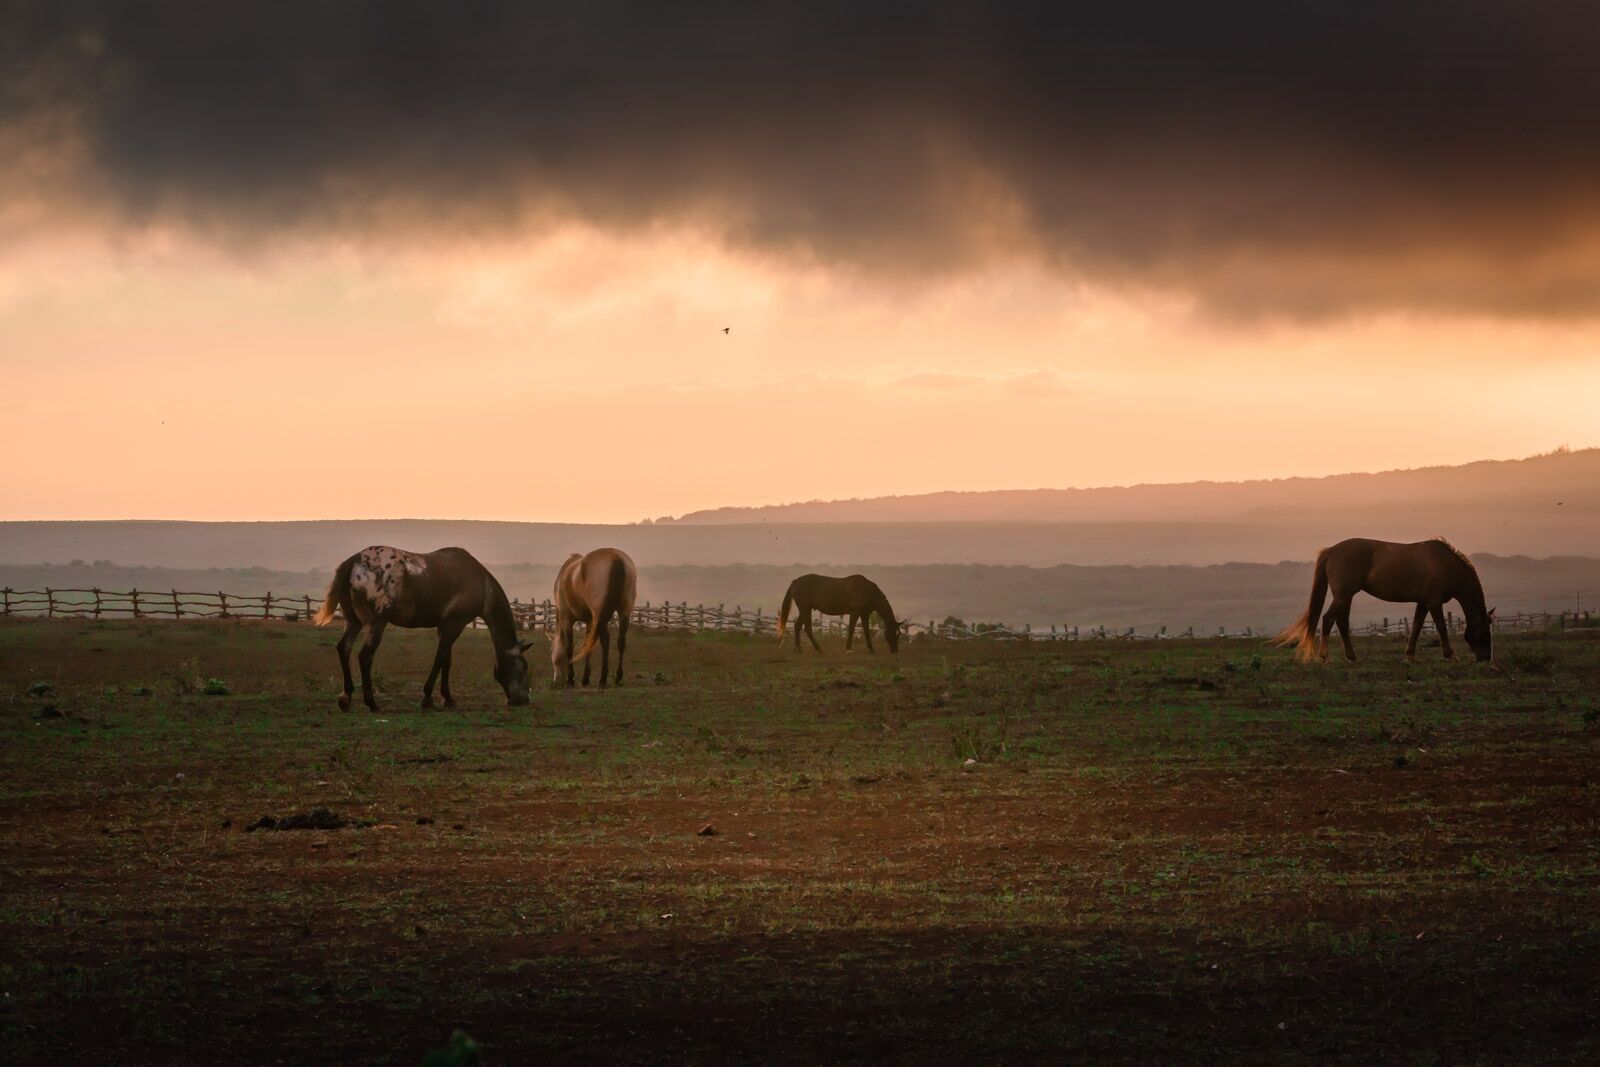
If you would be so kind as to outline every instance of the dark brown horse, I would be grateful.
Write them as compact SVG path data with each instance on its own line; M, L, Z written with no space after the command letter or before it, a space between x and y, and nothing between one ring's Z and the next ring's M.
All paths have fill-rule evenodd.
M1280 646L1296 645L1298 660L1328 659L1328 639L1333 626L1338 625L1347 660L1356 660L1349 629L1350 600L1360 591L1389 602L1415 602L1416 608L1406 652L1412 659L1426 618L1430 613L1438 630L1445 659L1454 660L1442 605L1453 599L1459 601L1466 619L1466 640L1479 661L1492 659L1493 609L1486 610L1483 590L1475 567L1466 556L1442 538L1415 543L1397 543L1358 538L1346 540L1318 553L1308 609L1296 622L1277 636L1274 643ZM1331 592L1333 599L1325 615L1322 611L1324 597ZM1321 621L1321 645L1316 644L1319 617Z
M812 631L812 610L829 615L845 615L849 616L846 650L851 650L855 625L860 621L869 653L873 651L869 616L876 611L882 621L886 640L892 653L898 650L899 626L888 600L876 584L859 574L839 578L807 573L791 582L783 598L778 628L778 640L783 641L791 604L797 609L794 636L795 649L799 652L802 629L817 652L821 651Z
M347 626L337 646L345 687L338 706L347 711L354 688L348 660L351 646L364 627L370 630L359 655L364 703L370 710L377 711L371 680L371 663L387 626L438 629L438 645L420 706L433 708L432 690L438 678L446 709L455 706L449 687L452 646L464 628L476 617L486 620L496 657L494 676L503 689L509 706L529 704L528 669L524 654L531 643L519 643L510 604L499 582L473 557L461 548L444 548L423 555L380 545L359 551L340 565L314 621L323 626L333 619L336 607L343 613Z
M559 570L554 587L557 622L551 652L554 681L559 685L564 671L568 687L574 684L573 660L584 660L583 686L590 685L590 656L598 643L602 657L599 688L606 688L609 665L609 623L614 614L618 623L618 668L615 678L617 685L622 683L626 640L636 594L637 570L630 557L619 549L601 548L584 555L573 553ZM576 655L572 654L574 624L581 621L586 624L586 639Z

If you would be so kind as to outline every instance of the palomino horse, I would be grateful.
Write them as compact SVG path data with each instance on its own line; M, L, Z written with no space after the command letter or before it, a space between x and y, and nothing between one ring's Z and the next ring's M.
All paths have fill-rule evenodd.
M437 629L438 644L421 703L422 708L433 708L432 690L438 678L446 709L455 706L449 687L452 645L472 619L482 617L488 626L496 659L494 677L503 689L509 706L529 704L528 669L524 654L531 644L518 642L515 622L507 596L495 578L466 550L451 547L423 554L374 545L348 558L338 568L314 622L323 626L332 620L336 608L343 612L347 627L337 646L345 689L338 702L341 710L348 710L353 689L348 652L364 627L371 628L359 655L364 704L376 712L370 665L387 626Z
M875 611L882 620L886 640L892 653L898 650L899 627L889 602L877 585L860 574L839 578L807 573L791 582L783 598L778 628L778 640L783 641L791 604L796 608L794 639L796 652L800 650L800 638L802 629L817 652L821 651L812 631L812 610L829 615L845 615L849 617L846 650L851 650L855 625L860 621L869 653L873 650L869 615Z
M1466 640L1479 661L1491 660L1493 609L1486 610L1483 590L1475 567L1465 555L1442 538L1414 543L1397 543L1357 538L1346 540L1318 553L1308 610L1274 639L1278 646L1296 645L1298 660L1328 659L1328 639L1333 626L1338 626L1348 661L1357 659L1349 633L1349 616L1352 597L1361 591L1385 601L1417 603L1406 652L1412 659L1427 615L1431 613L1439 634L1445 659L1454 660L1443 610L1444 602L1458 599L1466 619ZM1325 595L1331 591L1333 599L1325 615L1321 613ZM1319 616L1321 620L1321 645L1316 642Z
M636 594L637 572L635 565L627 554L615 548L600 548L583 555L573 553L559 570L554 587L557 622L551 653L554 681L559 684L564 670L568 687L574 684L573 660L584 660L583 686L590 684L590 656L598 642L602 659L599 688L606 688L609 665L609 622L614 614L618 623L618 666L614 681L621 685L627 634ZM580 621L586 624L586 639L575 655L571 654L574 624Z

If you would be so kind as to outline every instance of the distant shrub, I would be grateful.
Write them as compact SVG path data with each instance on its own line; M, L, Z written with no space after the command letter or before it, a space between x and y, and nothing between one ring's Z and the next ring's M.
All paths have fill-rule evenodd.
M221 679L215 678L209 678L204 681L201 691L204 695L219 696L223 696L230 695L230 691L227 686Z

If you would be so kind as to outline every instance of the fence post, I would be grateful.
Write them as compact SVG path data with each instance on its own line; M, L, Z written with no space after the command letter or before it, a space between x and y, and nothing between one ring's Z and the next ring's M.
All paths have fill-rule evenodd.
M308 621L312 618L311 603L309 595L303 595L304 605L302 617L302 621Z
M171 593L174 615L175 619L181 619L181 606L178 593L174 588Z
M270 618L273 597L269 590L265 596L263 608L263 618Z
M97 586L93 591L95 599L94 616L96 620L100 619L102 610L101 591Z
M135 587L130 593L131 604L133 617L137 619L141 617L141 613L139 601L139 592Z
M11 609L10 600L12 591L10 587L4 587L0 594L3 594L3 614L8 617L11 613Z
M47 607L47 618L53 618L54 614L54 606L53 591L48 587L46 587Z

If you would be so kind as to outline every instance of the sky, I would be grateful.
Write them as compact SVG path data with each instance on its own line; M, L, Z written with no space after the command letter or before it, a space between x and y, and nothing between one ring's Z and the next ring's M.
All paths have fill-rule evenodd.
M1308 475L1462 462L1600 444L1600 64L1600 12L1588 4L828 4L753 4L23 3L0 12L0 375L0 519L433 517L617 522L727 505L919 492Z

